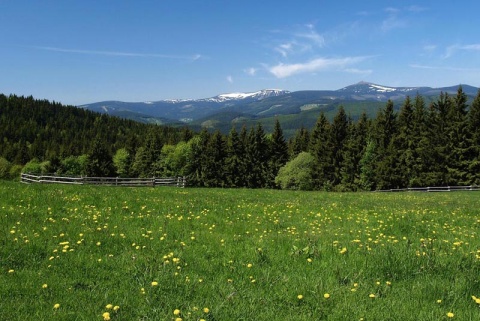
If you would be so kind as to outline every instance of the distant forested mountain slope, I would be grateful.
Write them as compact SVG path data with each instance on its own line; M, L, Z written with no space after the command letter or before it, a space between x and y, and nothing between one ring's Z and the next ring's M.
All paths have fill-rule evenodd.
M6 96L0 93L0 156L14 164L23 165L33 159L44 161L48 160L57 161L69 156L77 156L89 153L94 142L99 141L108 153L113 154L117 149L132 145L141 145L149 132L154 132L162 143L176 144L181 139L182 129L169 127L143 124L130 120L122 119L70 106L64 106L58 103L45 100L37 100L32 97L19 97L14 95Z

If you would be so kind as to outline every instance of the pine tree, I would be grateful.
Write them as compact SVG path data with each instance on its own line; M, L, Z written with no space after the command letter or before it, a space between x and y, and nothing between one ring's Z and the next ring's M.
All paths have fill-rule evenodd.
M351 122L349 123L347 139L344 144L343 157L343 162L341 170L341 186L343 190L354 191L360 189L360 161L366 147L366 143L368 126L368 120L365 112L364 111L356 123Z
M394 152L395 156L398 161L396 171L398 174L398 184L400 188L410 187L415 159L414 150L415 149L414 144L413 129L414 125L413 116L413 106L409 96L407 96L400 110L398 117L398 132L394 139L393 145L395 149Z
M348 137L349 132L349 128L351 121L347 119L347 116L342 105L333 120L330 133L331 133L330 143L332 147L332 161L333 173L332 182L333 186L337 185L341 182L342 178L341 172L344 161L344 144Z
M191 156L186 171L189 178L189 184L192 184L194 186L205 186L205 167L208 160L206 156L206 152L208 143L210 139L210 135L208 131L204 128L197 137L196 136L190 140L191 146Z
M87 176L94 177L111 177L115 176L115 169L113 163L112 157L103 142L96 138L93 143L92 148L90 152L87 156L86 168L86 172Z
M284 137L283 132L278 119L275 120L274 130L271 136L271 140L269 142L269 152L268 171L267 186L271 187L275 187L275 177L277 176L279 169L287 163L288 159L288 147Z
M310 153L315 159L315 163L313 169L313 185L315 189L323 189L330 190L334 179L333 156L333 148L331 142L331 125L322 111L313 130L310 139Z
M471 105L470 109L468 113L468 130L471 135L471 144L469 156L469 180L470 184L480 185L480 90L479 90Z
M225 164L225 168L227 184L230 187L245 187L245 181L244 179L246 171L245 164L245 148L243 142L240 137L234 126L233 125L227 138L226 150L227 154Z
M307 129L302 125L300 129L296 131L296 133L294 137L289 140L289 158L293 160L296 156L302 152L306 152L310 149L309 148L310 135Z
M448 184L453 185L469 185L468 172L469 162L470 140L467 123L467 96L463 91L462 87L460 85L455 96L452 100L447 113L448 120L446 129L448 139L447 148L447 158Z
M449 142L448 131L448 112L451 108L452 101L447 93L441 93L438 99L431 104L427 119L429 136L429 143L428 148L430 149L428 153L430 157L429 162L429 170L426 176L426 183L430 186L447 186L449 180L447 166L447 158Z
M375 184L377 189L382 189L399 188L399 175L396 169L397 164L395 143L394 139L397 131L397 121L393 103L390 99L386 105L385 109L380 110L375 121L373 138L374 136L376 150L375 153L377 159L376 180Z
M225 165L226 155L227 157L224 138L220 132L216 131L210 138L207 144L204 156L205 158L205 162L203 166L203 175L204 185L208 187L222 187L226 185L225 169L226 167Z
M431 152L431 147L430 136L428 132L427 122L428 118L424 100L419 94L417 94L414 101L414 108L412 116L412 133L413 143L411 147L413 154L413 164L412 164L410 177L408 185L410 187L419 187L428 186L426 177L432 157Z
M266 137L262 126L259 122L255 128L251 128L247 138L246 151L246 166L247 170L246 177L246 185L250 188L261 188L266 186L268 175L268 169L269 151Z

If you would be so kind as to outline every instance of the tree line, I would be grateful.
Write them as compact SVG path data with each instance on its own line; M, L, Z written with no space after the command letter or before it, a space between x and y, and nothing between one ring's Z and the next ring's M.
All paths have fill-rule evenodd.
M15 176L18 171L72 175L140 177L187 176L189 185L212 187L280 188L291 189L348 191L433 186L480 184L480 91L470 104L460 85L455 96L444 93L427 106L422 96L407 97L397 112L392 101L388 101L378 112L375 118L369 119L365 113L354 121L341 106L331 121L321 112L313 128L300 128L287 142L277 119L272 133L266 133L260 123L253 127L232 128L228 134L203 130L196 134L187 128L147 125L95 113L81 109L26 97L0 95L0 129L2 136L0 143L0 177Z

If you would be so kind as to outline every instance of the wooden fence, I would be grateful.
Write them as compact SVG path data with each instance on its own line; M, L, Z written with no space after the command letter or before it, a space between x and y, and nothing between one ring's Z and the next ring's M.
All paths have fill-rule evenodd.
M148 186L152 187L159 186L170 186L184 188L186 185L186 177L156 178L131 178L109 177L66 177L50 175L36 175L25 173L21 173L21 182L26 183L52 183L63 184L86 185L97 185L120 186Z
M434 187L412 188L396 189L378 190L374 192L440 192L461 191L476 191L480 190L480 186L475 185L472 185L468 186L454 186Z

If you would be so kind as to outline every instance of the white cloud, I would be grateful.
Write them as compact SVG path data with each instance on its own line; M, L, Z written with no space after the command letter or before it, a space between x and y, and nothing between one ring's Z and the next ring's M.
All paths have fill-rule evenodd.
M413 68L421 69L434 70L439 70L456 71L465 72L480 71L480 69L476 68L463 68L447 66L433 66L427 65L413 64L408 65Z
M325 46L325 41L324 36L317 32L313 24L306 24L308 25L303 25L297 30L293 32L285 32L284 35L288 39L283 39L279 41L277 45L272 49L279 53L283 58L287 58L291 55L302 54L306 52L310 51L314 48L321 48ZM274 33L279 34L279 31Z
M244 72L251 76L255 76L255 75L257 71L257 69L252 67L245 69Z
M346 57L344 58L319 58L308 61L304 63L286 64L281 63L269 68L268 67L268 71L278 78L285 78L291 76L295 74L304 73L308 73L325 70L333 69L346 71L345 68L350 65L358 63L366 59L368 57Z
M442 58L447 59L445 58L449 58L452 56L458 51L480 51L480 44L476 44L462 45L455 44L447 47L445 53Z
M71 53L77 54L96 55L111 56L134 57L148 57L155 58L178 59L189 60L196 61L203 57L199 54L191 55L173 55L150 53L137 53L131 52L109 51L83 50L81 49L70 49L54 47L36 46L32 48L43 50L56 52Z
M305 26L309 29L305 32L295 33L296 37L297 37L305 39L319 47L323 47L325 45L325 41L324 37L315 30L314 25L310 24L309 24Z
M233 77L230 75L226 77L226 79L229 83L233 83Z

